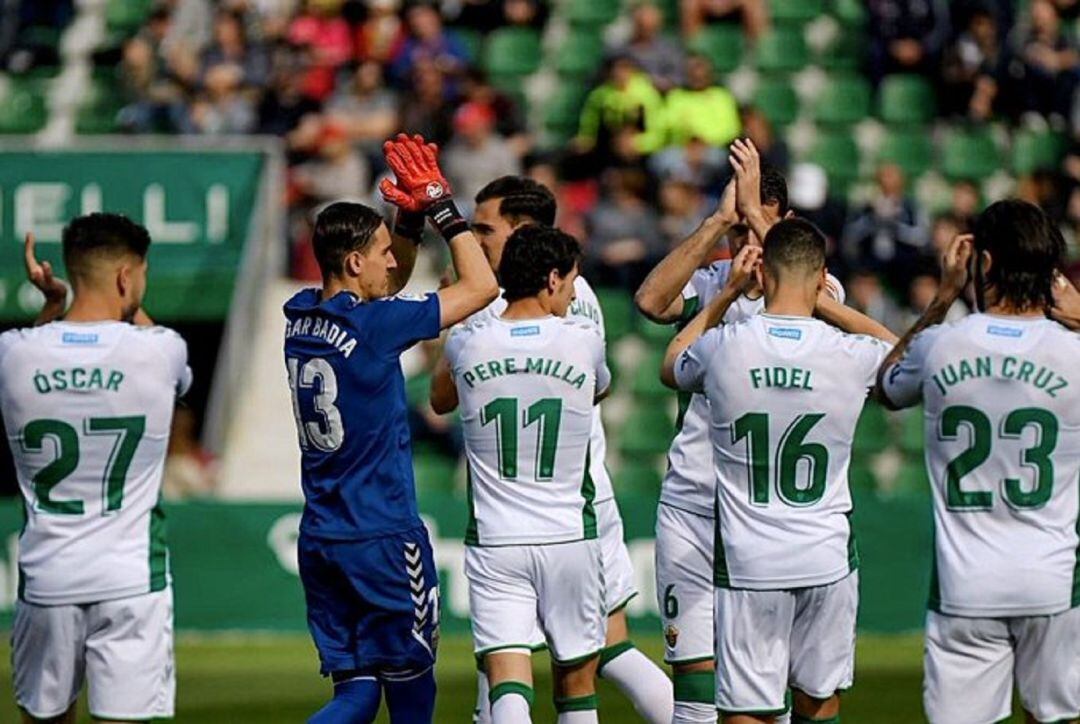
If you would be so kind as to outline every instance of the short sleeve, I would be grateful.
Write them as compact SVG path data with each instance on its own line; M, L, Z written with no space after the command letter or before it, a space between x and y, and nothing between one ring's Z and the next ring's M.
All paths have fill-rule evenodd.
M924 331L915 336L902 358L886 370L883 379L883 390L887 400L897 407L910 407L920 402L922 398L922 387L926 374L925 370L926 360L936 335L936 327Z
M164 355L168 361L170 377L175 381L175 388L177 397L182 397L189 391L193 383L193 374L188 362L188 348L185 340L174 330L164 327L155 327L153 331L161 336L161 345Z
M595 338L594 349L594 366L596 383L594 394L598 396L607 391L611 384L612 378L610 370L607 365L606 352L606 344L601 336L598 333Z
M17 329L14 329L0 334L0 362L1 364L8 351L12 348L16 341L21 335L21 331Z
M716 328L709 330L701 337L680 354L675 364L674 373L676 384L680 390L692 392L704 392L704 382L709 360L713 358L721 339L722 329Z
M363 321L363 330L369 345L378 350L391 354L399 354L419 341L438 337L441 331L438 295L432 293L415 297L402 295L372 302Z
M863 335L848 335L851 344L850 351L854 358L852 372L857 371L861 378L866 389L872 388L876 383L878 370L891 350L892 346L876 338Z
M680 322L685 324L718 295L726 283L730 268L730 262L717 262L705 268L696 270L682 291L682 296L684 301L683 310Z
M469 333L467 327L459 323L450 329L443 350L443 355L452 370L457 366L457 362Z

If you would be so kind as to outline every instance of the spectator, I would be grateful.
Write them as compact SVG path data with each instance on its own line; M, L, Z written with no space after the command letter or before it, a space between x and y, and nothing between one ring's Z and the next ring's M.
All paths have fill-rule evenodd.
M978 214L982 207L981 192L978 185L975 181L963 179L956 182L952 189L950 207L950 213L966 227L973 225L974 217Z
M782 172L786 172L790 165L790 152L786 142L774 132L773 126L764 113L754 106L744 106L741 111L741 120L744 135L752 141L757 148L764 164L770 165Z
M197 57L212 38L213 10L210 0L164 0L161 6L168 9L172 17L168 33L164 41L170 53L175 52L183 52L193 57Z
M317 157L294 168L292 181L297 190L316 205L344 199L367 199L372 186L370 168L366 160L351 144L345 129L334 123L324 123L317 144Z
M393 52L407 41L407 29L399 14L400 0L371 0L367 5L368 14L366 18L356 29L356 56L361 61L373 61L383 64L388 63Z
M1030 7L1030 28L1020 41L1016 54L1022 61L1022 76L1018 85L1020 89L1020 103L1023 110L1036 112L1045 116L1057 115L1068 119L1072 107L1072 102L1077 83L1076 71L1080 60L1077 50L1064 32L1061 19L1054 4L1048 0L1033 0Z
M929 240L927 224L914 199L906 195L904 174L898 166L886 163L879 167L877 176L878 190L875 198L858 212L848 223L842 236L842 249L846 258L852 265L874 273L887 274L887 279L899 291L906 290Z
M935 217L932 225L931 236L932 253L935 260L942 257L953 239L958 235L970 232L972 217L962 217L952 212L946 212Z
M639 68L648 74L657 89L665 93L683 84L685 56L682 45L663 35L663 13L658 7L648 1L635 7L632 12L633 31L630 40L620 51L632 58Z
M769 27L769 19L765 0L682 0L682 29L685 37L692 38L706 24L740 24L749 38L756 41Z
M989 119L996 107L1002 107L1002 94L1009 89L1008 65L1009 58L1002 44L994 16L989 8L977 8L970 15L966 28L946 52L942 74L943 92L941 96L943 113L970 117L978 122Z
M886 291L879 273L865 268L857 268L848 278L846 286L847 303L855 309L885 325L888 329L897 330L904 329L903 324L904 316L900 308L890 297Z
M939 273L936 264L930 264L913 278L908 289L907 300L907 306L900 313L899 326L891 329L907 329L914 325L930 305L938 291L939 285ZM953 302L947 313L944 321L949 322L954 321L966 315L968 310L963 302L958 299Z
M501 25L508 26L529 27L539 31L543 29L547 21L548 13L546 5L538 0L502 0L502 20Z
M595 151L604 166L611 155L613 138L619 129L630 128L634 133L634 143L640 153L649 154L659 149L664 142L664 122L663 99L646 75L640 71L634 61L626 55L619 55L608 61L604 82L588 94L582 111L579 131L574 143L579 151Z
M509 96L492 86L483 70L476 68L468 68L464 75L461 89L464 100L482 104L491 108L494 112L496 120L496 131L509 141L516 155L523 156L528 152L531 146L531 141L525 119L518 104Z
M697 138L691 138L684 147L670 147L655 154L649 159L649 168L658 178L678 177L691 181L709 197L719 199L722 191L725 174L730 174L726 156L726 149L709 145Z
M828 179L824 170L819 166L809 163L800 163L793 167L789 177L790 205L796 216L803 218L815 224L826 237L828 245L827 250L827 266L832 274L842 276L844 260L840 254L840 242L843 232L847 209L843 201L828 194Z
M876 82L889 73L915 73L925 75L936 75L944 47L949 35L949 9L946 0L867 0L870 17L869 27L871 39L870 56L870 71Z
M270 87L263 96L257 111L257 127L259 133L286 136L297 128L304 117L320 112L322 107L320 102L304 94L305 75L296 54L285 50L281 50L276 53L276 61Z
M216 16L214 24L214 42L202 53L201 74L204 83L207 72L215 66L230 64L235 66L241 70L241 82L244 87L260 89L265 87L270 77L270 60L262 45L248 43L243 16L237 13L222 11Z
M254 131L257 119L256 110L252 100L241 92L243 72L239 66L231 64L223 64L208 68L204 80L204 92L198 96L181 124L181 132L191 134L218 135L245 134Z
M606 171L603 178L604 192L598 204L586 217L587 241L585 252L585 272L589 279L600 285L620 286L631 293L638 288L650 269L659 261L666 250L656 214L645 198L648 182L644 172L638 169L620 168Z
M667 96L665 104L665 114L669 142L675 145L684 145L692 138L698 138L713 146L725 147L741 132L741 127L737 103L733 95L725 88L714 84L710 61L704 56L695 53L686 60L686 87L673 89Z
M306 49L310 62L304 82L304 94L322 102L332 94L336 70L351 58L353 53L352 36L348 23L340 16L342 0L306 0L303 13L293 20L288 29L288 42Z
M413 70L411 84L402 104L400 114L402 127L412 133L420 134L426 139L442 145L447 142L451 134L453 109L450 103L452 96L444 74L433 61L425 59L417 63Z
M169 9L159 8L150 15L144 28L124 46L121 74L121 81L130 102L120 113L119 118L122 128L139 133L174 130L184 113L183 104L185 90L185 81L176 70L176 65L187 66L187 56L168 54L165 40L172 22Z
M659 226L667 251L694 232L708 212L705 198L692 178L684 178L672 176L661 182L659 190L659 204L661 211Z
M460 204L472 199L490 180L506 175L518 175L521 170L520 161L505 140L495 132L495 114L489 106L476 102L466 102L454 114L454 135L442 155L442 166L449 179Z
M393 135L399 127L398 100L396 94L384 86L382 66L373 61L368 61L360 64L353 77L353 82L339 90L326 106L326 110L332 121L343 127L348 135L369 158L381 158L381 149L383 141Z
M390 76L394 83L405 83L411 76L416 65L422 61L434 63L441 73L451 78L462 72L468 63L468 55L465 47L453 33L444 29L440 15L434 6L426 4L418 4L409 8L406 17L409 32L408 37L395 48L391 55Z

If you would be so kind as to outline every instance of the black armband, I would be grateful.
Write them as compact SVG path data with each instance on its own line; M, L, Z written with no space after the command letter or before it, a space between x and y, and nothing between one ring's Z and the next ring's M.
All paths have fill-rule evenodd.
M457 235L470 229L468 223L457 208L452 199L443 199L429 206L425 211L444 239L448 242Z
M406 238L418 245L422 242L426 218L424 212L417 212L398 209L396 214L393 232L395 235Z

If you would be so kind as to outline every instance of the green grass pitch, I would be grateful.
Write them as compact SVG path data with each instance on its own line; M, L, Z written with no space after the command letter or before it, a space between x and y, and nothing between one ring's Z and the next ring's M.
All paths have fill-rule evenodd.
M177 643L178 689L176 722L206 724L294 724L305 721L328 697L330 686L317 675L315 652L305 635L235 635L211 636L181 635ZM922 642L919 636L867 636L860 636L855 687L843 699L843 721L861 724L914 724L925 721L921 708L921 666ZM469 638L446 636L441 643L437 676L439 689L436 723L470 723L475 694L475 676ZM551 684L546 655L535 656L537 702L532 715L536 722L553 722L555 718L551 702ZM629 704L610 686L601 682L600 721L621 724L639 721ZM11 690L10 649L6 639L0 647L0 722L18 722ZM657 661L663 649L660 637L637 637L638 644ZM79 722L90 722L84 707ZM1015 716L1010 722L1023 721Z

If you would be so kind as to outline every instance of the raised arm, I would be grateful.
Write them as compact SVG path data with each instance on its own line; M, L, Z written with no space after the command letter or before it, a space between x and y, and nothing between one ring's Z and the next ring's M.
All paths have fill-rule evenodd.
M900 339L887 356L879 369L873 395L888 407L894 407L885 394L883 382L888 371L903 358L914 337L926 328L942 323L953 303L959 298L967 284L969 276L969 263L973 254L973 235L965 234L954 238L947 249L942 260L941 280L938 291L931 303L913 326Z
M761 200L761 169L759 152L750 140L737 139L732 143L730 159L736 174L735 178L737 186L738 210L756 237L763 243L767 233L775 222L766 217Z
M407 211L397 208L395 221L391 231L392 245L391 249L397 265L391 272L391 295L396 294L404 289L412 275L418 253L419 245L422 241L426 218L423 213Z
M819 297L814 314L823 320L847 333L864 335L876 338L890 345L895 345L898 340L897 336L882 324L850 307L837 301L824 291Z
M746 245L733 260L728 279L723 290L700 312L672 339L667 348L660 373L661 381L667 386L677 390L675 376L675 366L679 356L708 330L721 324L725 313L732 303L742 295L754 278L754 272L760 261L761 247Z
M452 371L448 361L444 355L438 361L431 381L430 400L431 407L435 413L440 415L450 413L458 407L459 401L456 386L453 380Z
M635 294L634 300L637 307L644 315L655 322L670 323L679 320L682 316L684 303L682 291L694 273L705 261L716 244L737 221L735 183L733 179L726 187L719 206L715 212L704 220L692 234L681 242L652 270Z
M1049 313L1051 317L1072 331L1080 331L1080 293L1068 278L1059 272L1055 277L1053 285L1054 305Z
M54 276L52 267L50 262L37 260L35 249L35 238L32 232L28 232L25 237L24 244L24 261L28 280L44 294L45 302L35 320L35 326L46 324L60 318L65 312L68 287L59 277Z
M475 313L494 300L498 292L496 279L477 241L453 201L450 187L438 165L438 149L435 144L425 143L422 137L400 135L384 144L384 154L397 179L397 184L385 178L380 184L380 190L385 200L405 211L424 213L448 243L458 280L437 292L440 304L440 327L445 329Z

